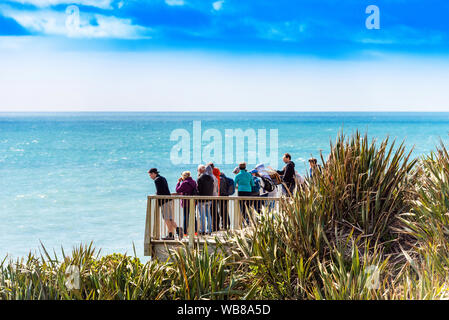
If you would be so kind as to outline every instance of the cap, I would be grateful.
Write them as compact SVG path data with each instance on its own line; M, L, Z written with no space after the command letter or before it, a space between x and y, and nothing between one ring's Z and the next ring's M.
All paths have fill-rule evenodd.
M259 171L256 169L254 169L249 172L251 173L256 173Z
M148 173L152 173L159 174L159 171L155 168L151 168L148 172Z

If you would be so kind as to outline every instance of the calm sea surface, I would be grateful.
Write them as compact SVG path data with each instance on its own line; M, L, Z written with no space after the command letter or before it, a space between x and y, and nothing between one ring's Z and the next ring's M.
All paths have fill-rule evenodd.
M197 163L174 165L170 158L170 152L177 141L169 141L173 130L184 129L193 136L193 121L201 121L202 131L217 129L223 136L223 152L227 152L224 145L225 129L278 129L278 157L287 152L291 153L298 171L305 172L307 159L312 155L318 157L321 149L326 156L329 150L329 144L341 129L350 134L356 129L368 130L369 136L380 140L387 135L398 140L405 140L409 149L414 146L414 155L419 156L431 152L441 137L447 144L449 139L449 113L63 113L47 113L25 114L0 113L0 258L8 254L14 258L38 250L40 241L49 249L59 250L62 245L67 252L74 245L92 242L105 253L119 252L132 254L134 242L138 256L143 257L143 247L146 195L155 193L154 182L148 178L147 170L156 166L167 179L172 192L181 171L188 170L195 172ZM226 164L219 167L230 177L235 164Z

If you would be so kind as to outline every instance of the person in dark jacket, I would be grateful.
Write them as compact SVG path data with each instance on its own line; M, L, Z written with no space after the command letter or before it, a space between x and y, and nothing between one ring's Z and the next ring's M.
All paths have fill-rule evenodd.
M284 190L286 191L285 188L286 186L291 195L293 193L295 186L295 165L293 161L291 161L291 156L289 153L285 153L282 160L285 164L284 168L281 170L277 170L277 174L281 175L282 179L285 184L285 186L283 185Z
M198 170L198 177L197 182L198 190L198 194L204 196L213 196L214 186L214 181L212 177L212 172L210 172L210 174L206 173L206 167L203 165L199 165Z
M206 173L206 167L203 165L198 165L198 177L197 181L198 191L198 195L203 196L213 196L214 188L214 180L212 174L212 169L209 165L207 168L208 170ZM203 234L212 232L211 205L211 200L200 200L198 207L200 218L200 233ZM207 223L207 228L205 227Z
M174 240L174 234L175 230L179 233L179 229L178 229L173 217L173 208L172 206L173 202L167 199L162 199L158 201L158 205L161 209L161 213L165 223L167 227L168 233L169 233L167 237L163 238L163 240ZM150 176L154 181L156 189L156 195L171 195L166 179L164 177L160 176L159 172L156 168L152 168L148 172Z
M181 175L176 186L176 192L181 195L185 195L190 196L197 194L197 186L196 181L192 179L190 171L184 171ZM187 233L189 224L190 204L188 200L182 200L181 205L183 208L183 219L184 217L183 227L184 233ZM182 229L179 235L183 235ZM196 227L196 221L195 224Z
M230 227L230 222L228 210L228 200L222 200L221 199L219 208L222 227L222 228L226 230ZM230 196L228 193L228 184L226 175L222 172L220 172L220 190L219 188L220 194L218 195L222 197L225 196Z

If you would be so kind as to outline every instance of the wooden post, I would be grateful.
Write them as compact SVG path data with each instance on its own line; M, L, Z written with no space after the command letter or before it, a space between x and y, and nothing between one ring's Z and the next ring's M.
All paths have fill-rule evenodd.
M250 203L247 210L249 221L250 225L252 226L254 224L255 218L255 208L257 207L258 203L255 201L253 200L248 203Z
M196 214L195 209L195 201L194 199L190 199L189 202L190 209L189 210L189 224L188 228L189 242L189 248L193 248L194 246L195 227L195 218Z
M152 217L151 210L152 200L148 195L147 200L147 204L146 219L145 228L144 249L144 256L150 256L152 255L151 248L151 223Z
M154 231L154 235L155 239L159 240L160 238L160 216L159 207L160 209L159 199L155 199L155 218Z
M241 225L240 220L240 206L238 198L234 198L234 230L236 230L240 229Z

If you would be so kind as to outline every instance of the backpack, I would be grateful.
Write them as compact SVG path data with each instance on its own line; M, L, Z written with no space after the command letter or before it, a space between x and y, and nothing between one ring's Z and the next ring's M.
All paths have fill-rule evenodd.
M220 175L220 188L219 186L220 194L218 195L223 196L227 196L227 182L226 177L222 172Z
M253 195L259 195L260 193L260 183L259 179L253 179L254 181L254 186L252 186L252 190L251 191Z
M271 192L275 190L275 186L272 180L267 178L267 177L262 176L261 178L263 182L264 187L262 188L267 192Z
M235 187L234 180L225 176L224 177L220 179L222 179L226 181L225 184L226 184L226 188L224 189L220 189L222 195L227 196L233 195L235 191Z

